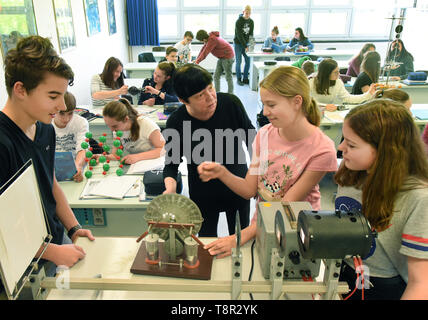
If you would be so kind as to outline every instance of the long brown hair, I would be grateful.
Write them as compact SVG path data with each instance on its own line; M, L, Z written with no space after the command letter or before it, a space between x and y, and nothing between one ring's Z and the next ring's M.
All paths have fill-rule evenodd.
M374 99L351 110L345 118L352 130L363 140L377 150L373 166L367 171L354 171L349 169L343 164L333 178L341 186L353 186L362 188L362 206L363 212L372 226L379 231L387 229L390 224L394 209L394 202L399 192L425 187L428 187L428 162L420 136L419 130L415 124L411 114L402 104L388 99Z
M137 110L133 108L127 99L121 99L114 101L110 102L104 106L103 111L103 116L106 116L122 122L126 120L127 115L132 123L131 128L131 140L136 141L139 137L140 126L137 120L138 116Z
M405 103L410 99L410 97L408 93L400 89L393 88L390 88L386 89L380 89L375 92L374 97L375 98L388 98L393 100L404 104Z
M123 65L120 60L114 57L110 57L106 62L104 66L103 72L99 75L104 84L109 87L113 89L117 89L123 86L124 84L124 79L123 72L117 80L118 81L114 81L113 76L114 71L121 65L123 69Z
M333 71L338 67L338 65L336 61L330 58L326 58L321 61L318 67L318 70L316 75L314 78L314 84L316 91L318 94L329 95L329 87L335 85L335 80L333 81L330 80L330 76Z
M299 94L302 98L302 110L305 116L310 123L316 126L320 126L321 114L315 99L311 98L309 82L305 73L299 68L291 66L280 66L269 73L269 75L260 82L260 87L282 96L291 98Z
M381 58L379 54L375 51L369 51L364 54L364 57L361 66L361 70L365 72L369 77L372 81L374 83L378 82L379 77L380 73L380 66Z

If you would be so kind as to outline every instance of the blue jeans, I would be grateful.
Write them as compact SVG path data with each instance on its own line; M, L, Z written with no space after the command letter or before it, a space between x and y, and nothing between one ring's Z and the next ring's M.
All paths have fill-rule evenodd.
M244 56L245 63L243 73L243 79L248 79L248 75L250 66L250 59L247 55L245 51L245 47L239 44L235 43L234 46L235 50L236 62L236 75L238 80L242 80L241 66L242 60L242 56Z

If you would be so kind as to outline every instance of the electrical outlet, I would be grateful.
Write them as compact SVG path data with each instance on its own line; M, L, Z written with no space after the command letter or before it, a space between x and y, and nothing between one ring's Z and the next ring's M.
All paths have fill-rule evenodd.
M94 208L93 211L93 222L94 226L102 226L106 225L105 223L105 219L104 212L102 208Z

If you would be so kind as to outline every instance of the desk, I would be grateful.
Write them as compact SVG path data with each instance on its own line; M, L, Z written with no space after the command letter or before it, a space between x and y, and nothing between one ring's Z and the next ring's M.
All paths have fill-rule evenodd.
M131 62L125 64L123 69L126 71L126 76L129 78L151 78L155 69L157 68L158 62Z
M254 87L254 83L258 83L256 79L252 79L256 75L254 72L254 62L261 61L269 60L273 60L277 57L289 57L293 63L295 61L306 55L312 55L320 57L326 56L331 57L335 60L340 61L347 61L351 59L357 52L350 50L314 50L303 55L301 54L295 54L291 52L281 53L265 53L260 51L247 53L247 54L250 59L250 69L249 73L251 88L256 91L258 86ZM345 66L348 67L348 65Z
M398 81L389 81L388 85L391 85L408 93L411 99L413 104L427 104L428 102L428 84L424 85L407 85ZM350 91L351 93L353 85L356 79L357 78L351 78L353 79L349 82L345 84L345 87L349 93ZM385 83L381 81L380 81L379 83Z
M293 61L277 61L277 65L266 65L265 66L264 61L255 61L252 68L253 72L252 76L250 80L250 86L252 90L257 91L258 89L258 85L272 70L281 66L290 66L295 62ZM339 68L347 68L349 64L345 61L338 61ZM318 64L318 62L313 60L314 64Z
M141 243L136 243L136 238L108 238L99 237L92 242L85 238L79 238L77 244L85 250L86 254L85 258L69 270L70 279L76 278L92 279L101 273L102 280L117 279L138 282L154 291L102 291L98 292L94 290L64 290L52 289L49 293L47 299L52 300L85 300L96 299L119 300L137 299L174 300L223 300L230 299L230 292L208 292L208 287L213 285L213 281L219 282L219 290L231 287L231 257L220 259L214 258L212 267L211 280L194 280L144 275L138 275L130 273L131 266ZM251 264L251 240L241 247L243 259L242 272L242 281L248 280ZM252 280L266 285L268 290L271 283L263 278L257 253L254 249L254 266ZM310 294L292 293L294 299L311 299ZM269 293L253 293L254 299L269 299ZM186 289L183 285L202 285L199 290ZM212 238L201 238L202 242L209 243L215 239ZM249 300L249 293L242 293L242 299ZM339 283L339 288L343 291L344 285ZM298 281L299 285L304 283ZM247 287L252 285L248 283Z

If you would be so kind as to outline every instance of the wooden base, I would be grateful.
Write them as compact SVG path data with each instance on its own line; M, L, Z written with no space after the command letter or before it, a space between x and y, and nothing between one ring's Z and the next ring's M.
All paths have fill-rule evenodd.
M131 267L131 273L138 274L163 276L172 277L206 280L211 280L211 273L213 257L200 244L198 247L198 254L199 266L195 268L187 268L183 265L180 270L179 259L181 256L175 261L168 261L168 257L164 249L164 243L159 243L159 254L162 263L159 268L159 264L151 264L146 262L146 258L147 258L145 241L142 241L141 245L138 251L135 259ZM177 263L173 265L164 263L164 262ZM185 262L184 253L182 257Z

